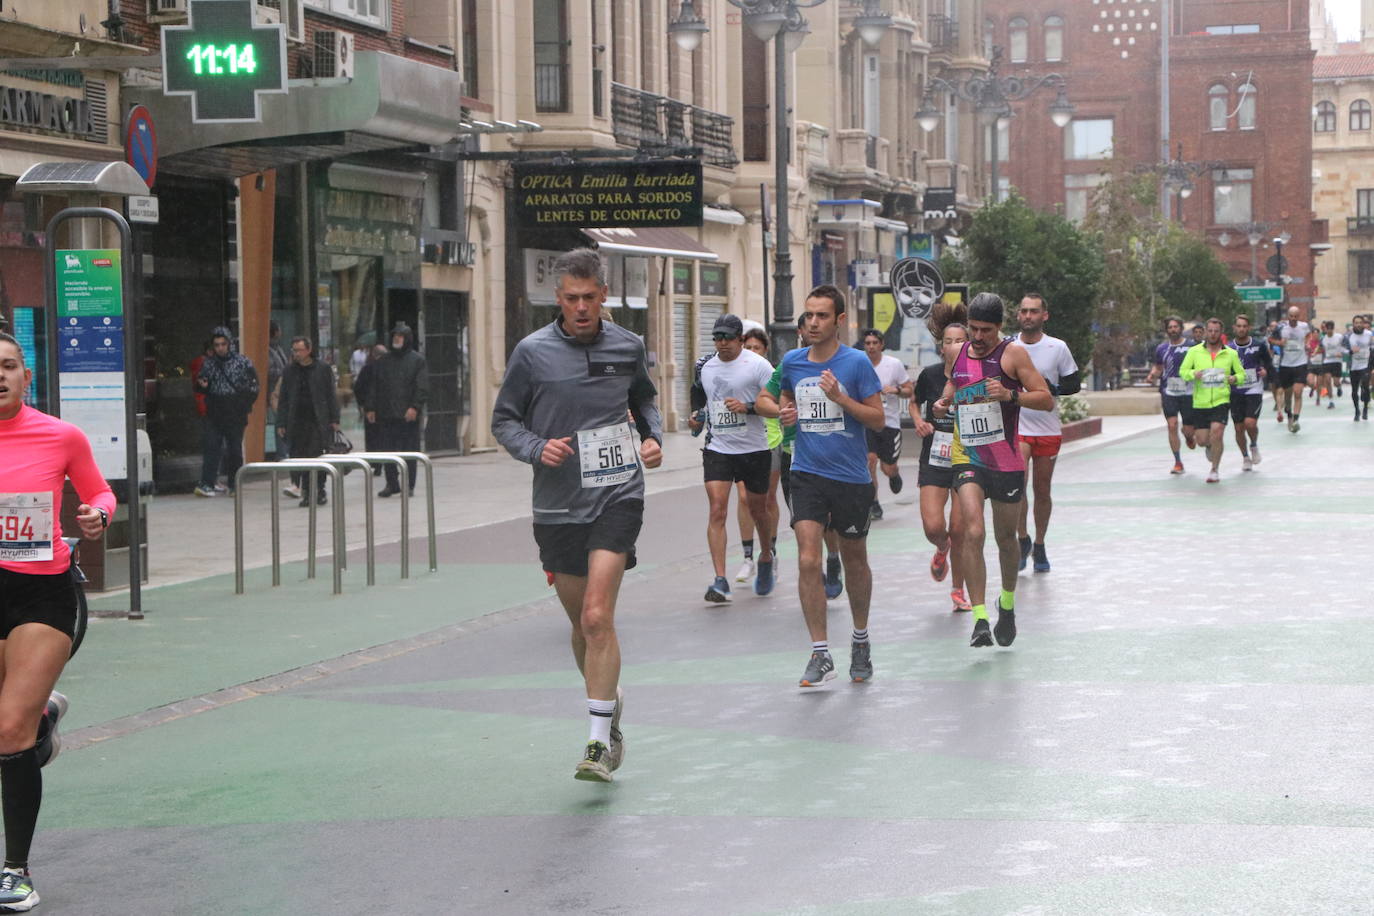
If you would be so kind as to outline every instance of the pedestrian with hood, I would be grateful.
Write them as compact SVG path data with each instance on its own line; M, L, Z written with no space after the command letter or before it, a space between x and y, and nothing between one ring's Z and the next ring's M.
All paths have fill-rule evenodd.
M206 404L201 481L194 491L197 496L214 497L216 478L222 456L231 494L237 472L243 461L243 436L249 414L260 392L259 376L252 362L245 356L233 351L231 334L228 328L220 326L212 331L212 351L202 364L195 380L195 390L205 395Z
M427 402L428 392L426 360L414 349L414 334L411 327L399 322L393 330L387 353L372 366L364 404L366 421L377 425L378 449L384 451L420 451L421 414ZM399 475L395 467L388 465L386 469L386 484L378 496L389 497L400 493ZM413 494L417 472L416 462L411 459L408 463L408 491Z

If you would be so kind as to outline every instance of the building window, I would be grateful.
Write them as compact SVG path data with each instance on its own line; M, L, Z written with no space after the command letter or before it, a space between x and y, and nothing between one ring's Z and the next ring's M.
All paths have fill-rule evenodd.
M303 0L306 7L318 9L336 16L356 20L368 25L383 29L390 29L390 3L383 0Z
M1260 28L1258 24L1249 24L1223 25L1206 26L1205 30L1207 34L1217 35L1253 34L1259 32Z
M1109 118L1103 119L1074 119L1065 132L1065 158L1069 160L1086 160L1111 158L1112 152L1113 120Z
M1374 189L1357 189L1357 215L1362 223L1374 222Z
M1105 180L1105 176L1098 174L1067 174L1065 178L1065 201L1064 214L1065 218L1077 224L1082 222L1088 214L1094 190Z
M1010 61L1015 62L1025 62L1028 58L1028 22L1024 18L1016 17L1009 22L1009 45Z
M462 65L465 93L472 98L480 98L480 91L478 61L478 45L477 4L476 0L463 0L462 9Z
M568 111L567 68L568 37L565 0L534 0L534 38L536 110L540 112L564 112Z
M1336 128L1336 106L1330 100L1317 103L1314 121L1314 132L1334 132Z
M751 29L740 29L742 118L740 128L742 135L743 157L744 161L767 161L769 157L770 113L769 101L771 82L768 45L757 38Z
M988 60L992 59L994 42L995 23L991 20L985 20L983 24L983 34L982 39L983 53L983 57Z
M1374 289L1374 251L1354 251L1349 254L1354 263L1355 283L1355 289Z
M1064 21L1062 17L1056 16L1048 16L1044 22L1044 59L1049 62L1056 62L1063 60L1064 36Z
M1349 127L1350 131L1368 131L1371 127L1371 104L1366 100L1360 99L1350 104Z
M1257 96L1257 88L1253 83L1248 81L1239 87L1240 100L1237 117L1239 130L1254 130L1256 126Z
M1214 224L1224 225L1248 223L1252 221L1252 197L1254 173L1252 169L1229 169L1225 170L1214 170L1212 174L1213 188L1218 184L1230 185L1229 193L1213 192L1214 213Z
M1227 127L1229 103L1229 91L1225 85L1215 84L1209 88L1209 121L1210 129L1214 131L1223 131Z

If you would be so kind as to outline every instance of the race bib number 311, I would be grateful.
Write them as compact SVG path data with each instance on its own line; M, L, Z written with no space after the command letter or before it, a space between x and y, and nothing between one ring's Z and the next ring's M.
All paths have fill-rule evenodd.
M797 386L795 393L798 424L802 431L813 433L824 433L843 432L845 427L844 410L840 405L826 396L817 384L802 384Z
M581 468L581 488L596 488L617 485L633 479L638 470L639 465L632 432L628 423L621 423L610 426L578 432L578 450Z
M52 493L29 493L25 494L0 494L0 560L15 562L39 562L52 560L54 523Z

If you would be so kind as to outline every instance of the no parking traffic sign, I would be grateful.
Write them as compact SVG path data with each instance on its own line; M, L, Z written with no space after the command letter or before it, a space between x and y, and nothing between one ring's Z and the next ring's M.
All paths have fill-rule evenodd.
M157 172L158 150L156 132L151 114L147 108L141 105L135 105L130 111L125 121L124 140L127 163L135 169L149 187L153 186Z

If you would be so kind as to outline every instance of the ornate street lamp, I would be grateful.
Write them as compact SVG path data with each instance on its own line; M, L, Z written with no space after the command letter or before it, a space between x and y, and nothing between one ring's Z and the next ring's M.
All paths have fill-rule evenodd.
M1251 285L1260 283L1258 271L1257 252L1260 245L1271 230L1282 224L1272 222L1250 222L1235 224L1218 234L1217 241L1224 247L1229 247L1233 241L1243 240L1249 244L1251 251L1251 262L1250 275L1247 281ZM1273 239L1281 256L1282 246L1291 240L1291 235L1285 231ZM1240 240L1232 235L1232 231L1238 233Z
M1191 196L1196 187L1193 178L1205 173L1222 170L1222 177L1214 182L1214 190L1220 194L1230 194L1231 186L1226 177L1225 163L1217 161L1190 162L1183 160L1182 145L1180 142L1175 158L1170 161L1151 166L1143 166L1139 171L1152 172L1160 176L1165 191L1174 196L1173 219L1182 223L1182 201ZM1171 214L1165 213L1166 218Z
M796 331L792 293L793 281L787 189L791 139L788 115L788 60L804 41L811 30L801 10L821 5L826 0L727 0L731 5L742 11L744 24L762 42L774 41L774 89L776 240L774 247L774 270L775 292L773 321L769 329L775 358L779 359L796 344ZM694 51L710 28L697 10L694 0L681 0L678 13L668 25L668 32L683 51ZM853 25L863 41L870 46L879 45L892 20L881 8L881 0L864 0L862 12L854 18Z
M920 107L915 114L919 126L927 132L933 131L943 116L934 103L933 92L949 93L972 103L982 122L995 127L991 132L991 197L995 204L999 199L999 132L1007 126L1013 116L1011 103L1028 97L1044 86L1057 88L1057 96L1049 108L1052 123L1062 129L1071 122L1075 108L1067 96L1067 82L1061 74L1053 73L1040 77L999 76L1003 49L995 45L987 74L959 80L949 80L939 76L929 77Z

